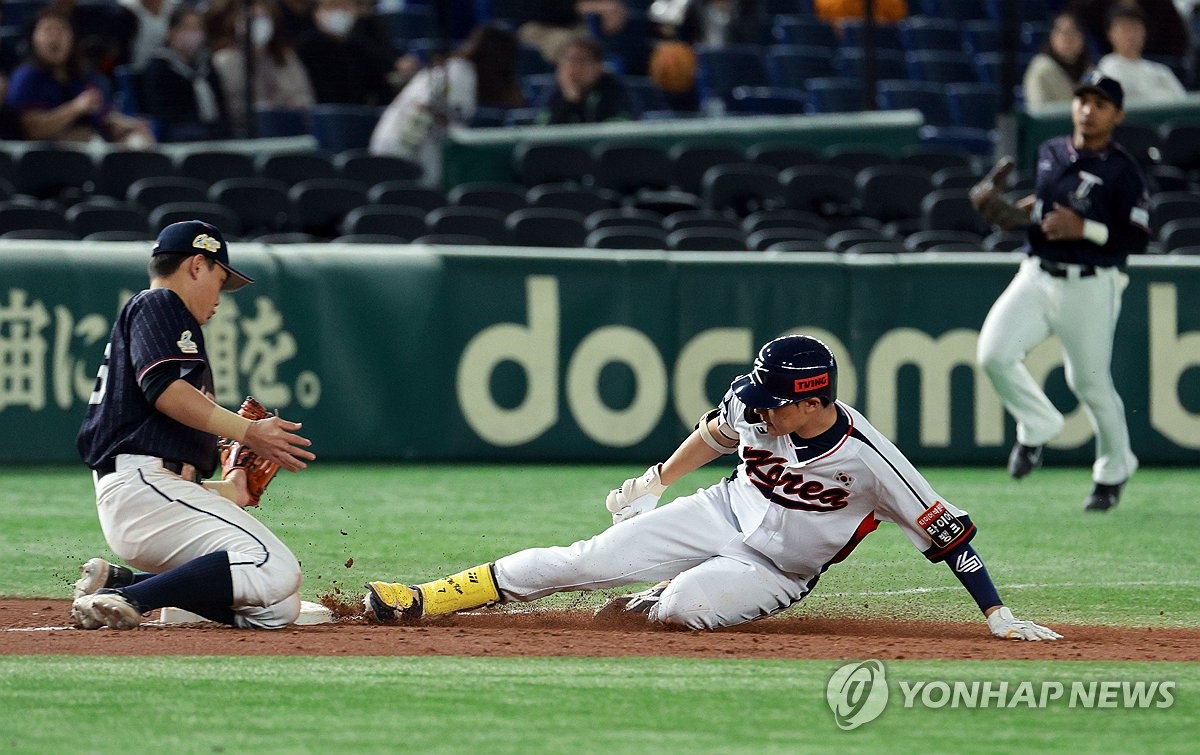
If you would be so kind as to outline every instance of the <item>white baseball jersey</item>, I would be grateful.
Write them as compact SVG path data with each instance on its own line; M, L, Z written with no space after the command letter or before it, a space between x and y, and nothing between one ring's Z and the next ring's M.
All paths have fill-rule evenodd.
M651 620L691 628L713 628L751 621L784 609L803 599L815 586L822 571L842 559L882 521L894 521L929 559L936 561L971 538L976 530L965 513L944 501L890 441L880 435L858 412L838 402L835 426L816 438L772 437L738 399L729 392L720 409L725 435L738 437L741 463L732 477L610 527L594 537L564 547L532 548L495 560L493 567L498 589L507 600L533 600L559 591L604 589L640 582L670 580L650 614Z

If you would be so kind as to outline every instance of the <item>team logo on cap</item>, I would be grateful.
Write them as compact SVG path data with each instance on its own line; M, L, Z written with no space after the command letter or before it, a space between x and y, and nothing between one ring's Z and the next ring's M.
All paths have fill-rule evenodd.
M191 245L195 248L201 249L214 254L220 251L221 245L218 240L207 234L200 234L194 238Z

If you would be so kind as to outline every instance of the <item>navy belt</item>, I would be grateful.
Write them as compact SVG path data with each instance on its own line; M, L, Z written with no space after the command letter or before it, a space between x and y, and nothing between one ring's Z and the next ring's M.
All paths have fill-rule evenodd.
M94 468L98 479L102 478L109 474L115 473L116 469L115 459L110 459ZM185 463L176 460L162 459L162 468L177 474L181 475Z
M1092 265L1072 265L1061 263L1039 258L1039 265L1042 270L1053 277L1058 277L1062 278L1070 276L1071 267L1077 267L1079 270L1078 277L1090 277L1095 275L1097 270L1096 266Z

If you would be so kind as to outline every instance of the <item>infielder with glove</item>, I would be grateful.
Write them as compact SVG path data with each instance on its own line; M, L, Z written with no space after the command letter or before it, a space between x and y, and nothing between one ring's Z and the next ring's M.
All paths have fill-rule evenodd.
M1123 119L1123 90L1118 81L1093 72L1076 87L1072 104L1073 134L1046 141L1039 147L1035 193L1013 205L1003 198L1004 180L1013 164L1006 158L970 193L974 205L988 221L1002 228L1027 227L1026 257L1016 276L988 313L978 340L978 359L1017 425L1017 441L1009 455L1008 472L1020 479L1041 465L1043 448L1063 427L1064 420L1022 362L1028 352L1053 333L1061 339L1068 385L1084 406L1096 435L1096 458L1092 472L1095 487L1083 503L1086 511L1105 511L1118 504L1124 485L1137 467L1126 424L1123 403L1114 386L1110 367L1115 329L1128 276L1123 272L1127 255L1144 251L1149 235L1148 197L1136 160L1112 140L1113 130Z
M111 550L139 572L96 557L87 562L76 585L72 616L79 628L136 628L144 612L172 605L225 624L257 628L282 628L299 616L301 572L297 559L269 529L243 509L255 503L279 466L297 472L315 457L306 438L296 434L301 425L270 415L249 398L237 414L213 402L213 381L201 328L216 312L221 291L234 291L253 281L230 266L227 247L218 228L198 220L169 224L158 236L149 265L150 287L129 299L113 327L76 446L93 473L100 524ZM225 438L225 478L219 482L199 482L213 473L218 459L218 438Z
M1010 639L1051 640L1061 637L1051 629L1017 618L1003 605L981 559L970 543L977 529L968 515L939 496L911 463L856 410L837 401L837 364L828 347L812 337L792 335L773 340L761 348L750 373L736 378L719 406L704 415L695 429L670 457L610 493L606 503L615 524L597 536L568 546L524 550L451 576L413 587L398 583L370 582L364 599L369 619L385 623L406 622L497 602L533 600L560 591L607 589L633 583L662 580L648 591L612 599L598 615L645 616L650 622L694 629L713 629L748 622L782 611L810 594L824 570L841 561L882 522L894 522L930 561L946 563L983 611L992 635ZM670 484L725 454L738 454L739 463L733 476L658 508L659 499Z

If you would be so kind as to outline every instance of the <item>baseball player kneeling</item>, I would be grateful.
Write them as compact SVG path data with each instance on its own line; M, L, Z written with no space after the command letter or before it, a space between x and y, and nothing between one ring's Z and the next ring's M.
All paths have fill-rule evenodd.
M930 561L945 562L978 604L993 635L1009 639L1056 640L1061 634L1015 615L1003 604L980 557L970 543L977 529L967 514L941 498L899 450L854 409L836 400L837 364L826 345L805 335L790 335L768 342L759 352L750 373L736 378L719 406L702 417L696 429L669 458L611 492L606 503L615 525L598 535L565 547L533 548L421 585L371 581L364 600L369 620L399 623L506 601L531 601L559 591L606 589L639 582L660 581L648 591L612 599L597 615L645 616L652 622L695 629L713 629L752 621L782 611L810 594L824 570L843 560L882 522L895 522ZM657 504L668 485L722 455L736 453L741 460L733 476L658 508Z

